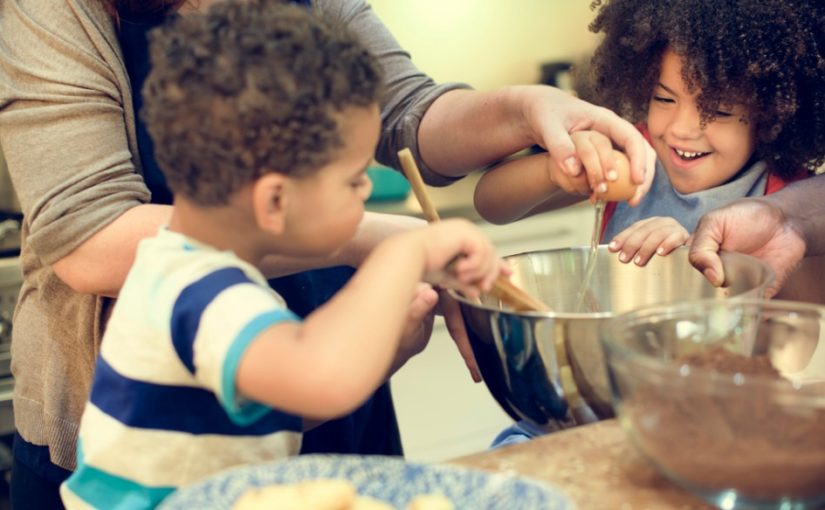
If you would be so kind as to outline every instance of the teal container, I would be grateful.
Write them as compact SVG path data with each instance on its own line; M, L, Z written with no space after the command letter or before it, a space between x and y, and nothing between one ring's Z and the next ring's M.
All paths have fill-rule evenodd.
M390 168L382 166L374 166L367 169L367 174L371 180L373 185L372 192L367 202L378 202L404 200L410 192L410 184L400 172Z

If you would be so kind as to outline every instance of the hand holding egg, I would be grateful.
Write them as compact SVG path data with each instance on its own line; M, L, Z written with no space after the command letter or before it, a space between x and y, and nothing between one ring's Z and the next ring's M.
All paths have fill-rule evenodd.
M634 196L637 190L637 185L631 181L629 161L625 154L614 149L615 164L614 169L617 175L617 179L604 181L607 187L605 192L594 191L594 196L596 199L616 202L629 200Z

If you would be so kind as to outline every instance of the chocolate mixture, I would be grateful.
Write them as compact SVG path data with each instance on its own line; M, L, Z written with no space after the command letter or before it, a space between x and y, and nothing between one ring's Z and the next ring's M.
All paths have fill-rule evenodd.
M752 391L741 391L749 386L738 387L690 377L655 385L647 383L640 385L625 403L623 411L633 423L635 438L642 450L672 476L690 485L710 491L734 489L747 498L759 500L774 500L784 497L800 500L812 499L825 491L825 409L805 409L801 406L783 405L771 392L756 385ZM783 379L766 356L746 357L719 346L680 358L685 364L730 374L741 373L747 378L757 376L791 384Z

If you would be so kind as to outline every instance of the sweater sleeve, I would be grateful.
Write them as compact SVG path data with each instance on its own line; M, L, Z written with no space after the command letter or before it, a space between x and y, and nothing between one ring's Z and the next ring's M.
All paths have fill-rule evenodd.
M26 242L43 263L50 264L66 255L97 231L132 207L149 200L149 192L139 172L134 139L134 119L128 82L111 19L97 0L1 0L0 5L0 142L15 189L25 216Z
M396 151L408 146L419 164L423 179L430 185L446 186L459 178L444 176L427 167L422 161L418 147L417 133L423 115L435 100L447 91L470 88L467 84L455 83L437 84L428 76L415 67L408 52L403 50L384 24L380 20L370 6L363 0L315 0L314 4L322 12L340 20L359 36L364 45L377 57L384 72L386 92L382 106L382 132L376 156L380 162L395 168L400 168Z

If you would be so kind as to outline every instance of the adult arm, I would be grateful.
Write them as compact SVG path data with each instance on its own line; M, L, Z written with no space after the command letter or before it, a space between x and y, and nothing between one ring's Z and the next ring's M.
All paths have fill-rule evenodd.
M414 66L408 53L404 51L364 0L315 0L319 9L341 19L360 36L365 44L378 58L385 72L387 87L386 99L382 109L383 131L377 154L379 161L399 169L396 151L408 146L419 163L424 180L432 185L446 185L474 170L484 167L514 153L537 144L548 150L552 158L571 175L577 175L582 169L569 133L590 129L604 133L630 157L633 181L642 185L633 204L648 190L650 179L645 179L646 171L651 177L656 154L636 129L609 110L582 101L558 89L541 85L511 86L489 91L476 91L463 84L437 84ZM601 182L604 176L594 176L593 180Z
M96 291L106 293L113 288L106 285L110 274L125 274L123 270L130 265L135 243L153 227L139 218L144 216L159 223L164 212L147 205L149 192L139 174L138 163L132 155L135 151L132 113L124 104L131 104L127 75L121 66L112 24L101 3L93 0L79 1L4 0L0 6L0 141L24 215L24 257L33 257L42 265L51 266L60 277L81 292ZM81 259L84 263L76 265L74 259ZM114 229L110 236L103 231Z
M719 255L720 250L735 251L753 255L768 263L776 273L776 280L767 292L770 297L778 291L804 256L825 255L825 175L820 175L790 185L780 191L764 197L742 199L707 214L701 219L691 239L690 258L692 264L704 273L710 282L719 286L726 280Z
M0 3L0 141L25 217L25 252L52 269L57 276L77 292L116 296L134 259L136 245L168 221L171 207L148 204L151 196L141 176L135 140L131 93L111 19L98 0L43 1L39 0L8 0ZM266 272L272 276L328 265L344 264L357 265L378 241L395 230L409 228L415 220L381 219L368 214L356 240L335 258L324 260L302 260L286 258L267 260Z

